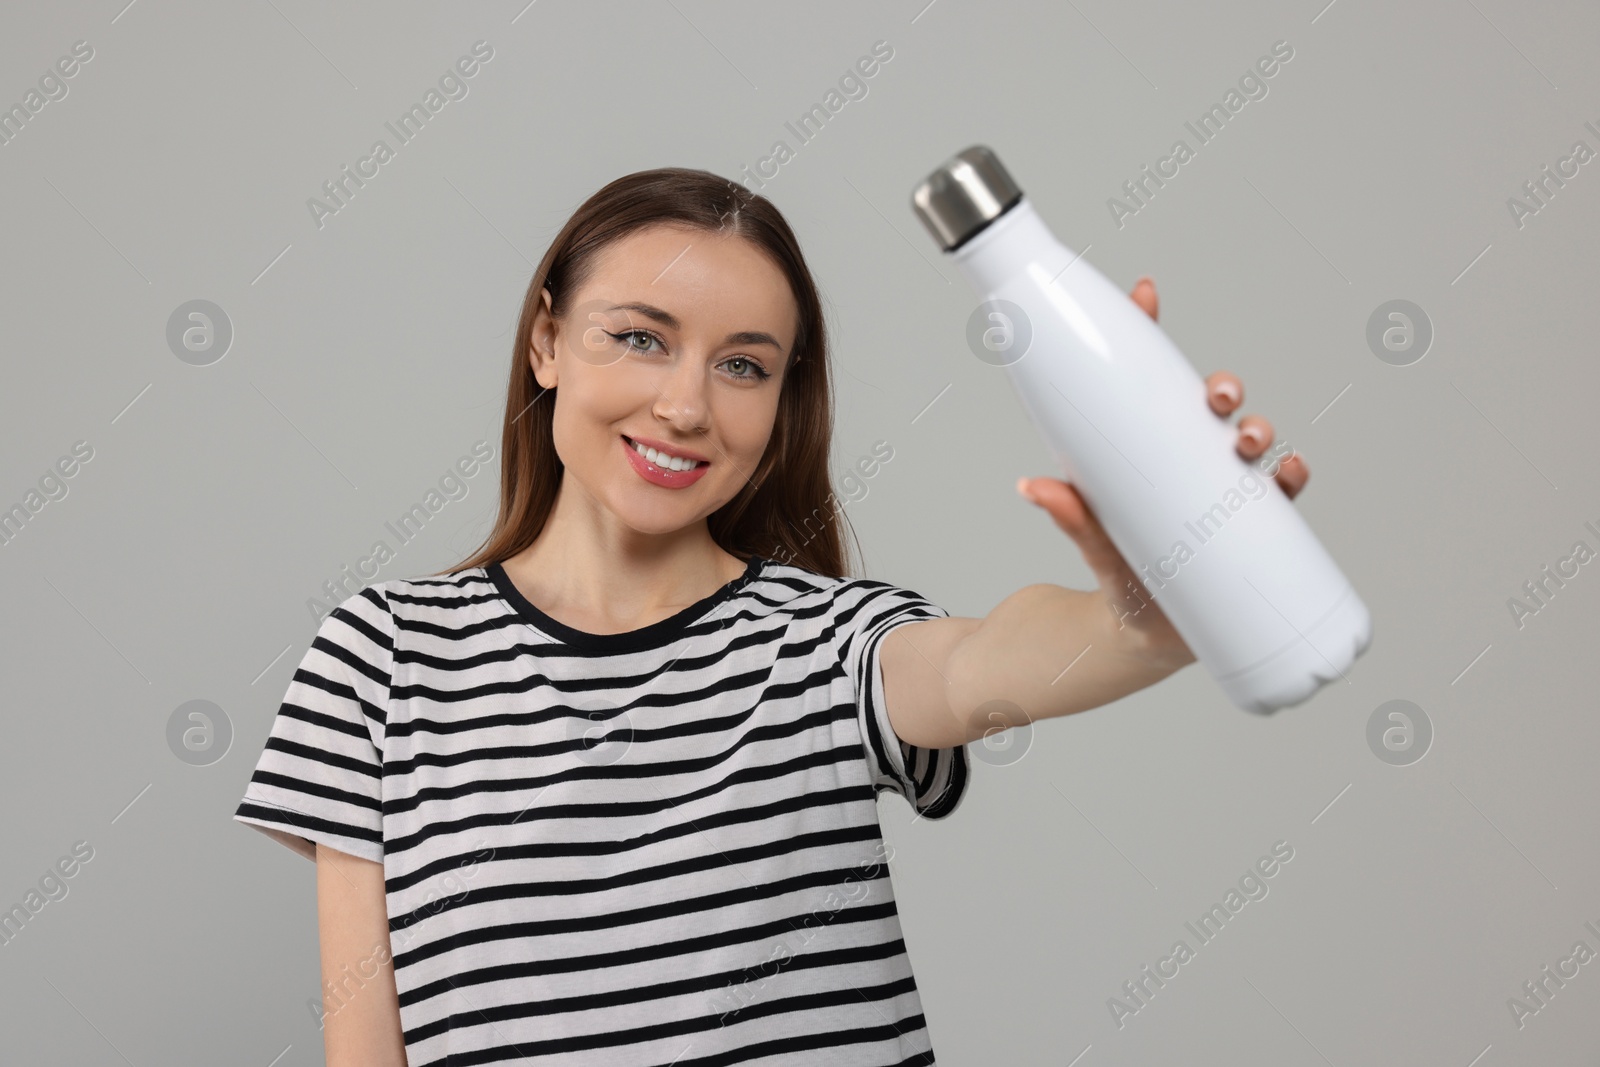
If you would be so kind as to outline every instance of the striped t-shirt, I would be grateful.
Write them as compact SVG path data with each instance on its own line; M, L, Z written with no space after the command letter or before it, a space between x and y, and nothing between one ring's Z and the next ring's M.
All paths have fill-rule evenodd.
M948 614L911 591L874 580L830 577L757 556L738 580L664 620L626 633L591 635L555 621L521 595L498 564L368 586L326 616L291 682L235 817L314 859L313 841L384 865L391 953L409 1065L535 1063L545 1067L716 1067L737 1062L790 1067L885 1067L936 1062L897 914L875 797L884 789L902 795L923 817L945 818L959 806L971 767L966 748L922 749L898 740L888 720L877 650L892 627ZM323 1013L335 1013L362 983L356 976L325 992Z

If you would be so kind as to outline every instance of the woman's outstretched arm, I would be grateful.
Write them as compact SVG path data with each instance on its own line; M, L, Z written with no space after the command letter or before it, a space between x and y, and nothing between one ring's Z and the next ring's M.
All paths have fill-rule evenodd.
M328 848L320 843L316 847L318 916L323 993L325 1058L327 1067L407 1067L390 946L383 864Z

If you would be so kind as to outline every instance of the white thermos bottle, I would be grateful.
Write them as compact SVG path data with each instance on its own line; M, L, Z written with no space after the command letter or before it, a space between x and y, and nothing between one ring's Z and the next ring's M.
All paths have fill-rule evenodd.
M1272 476L1236 454L1237 429L1210 410L1203 380L1158 325L1120 289L1054 237L990 149L974 145L937 168L912 194L913 210L984 301L969 328L978 355L1007 372L1023 406L1044 437L1064 478L1074 485L1185 642L1237 706L1263 715L1305 701L1324 683L1340 678L1371 642L1371 616L1356 592Z

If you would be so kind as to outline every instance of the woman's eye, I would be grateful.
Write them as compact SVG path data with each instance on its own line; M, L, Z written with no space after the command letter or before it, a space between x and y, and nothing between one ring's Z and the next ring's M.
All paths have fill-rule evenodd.
M734 374L735 377L740 377L762 379L768 378L770 374L758 364L748 358L740 356L729 359L726 365L731 366L737 364L750 368L747 372Z
M648 344L659 343L659 339L647 331L640 329L635 329L619 333L612 333L606 330L607 335L616 340L621 341L633 351L641 353L648 353L652 351ZM648 343L643 347L633 345L633 340L643 338Z

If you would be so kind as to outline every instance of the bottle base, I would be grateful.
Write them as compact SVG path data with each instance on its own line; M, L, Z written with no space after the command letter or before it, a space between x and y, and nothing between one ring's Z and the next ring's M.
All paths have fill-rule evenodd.
M1352 588L1327 615L1303 635L1302 639L1263 662L1215 679L1230 699L1241 710L1264 715L1305 702L1326 683L1342 678L1344 673L1371 644L1372 623L1369 611Z

